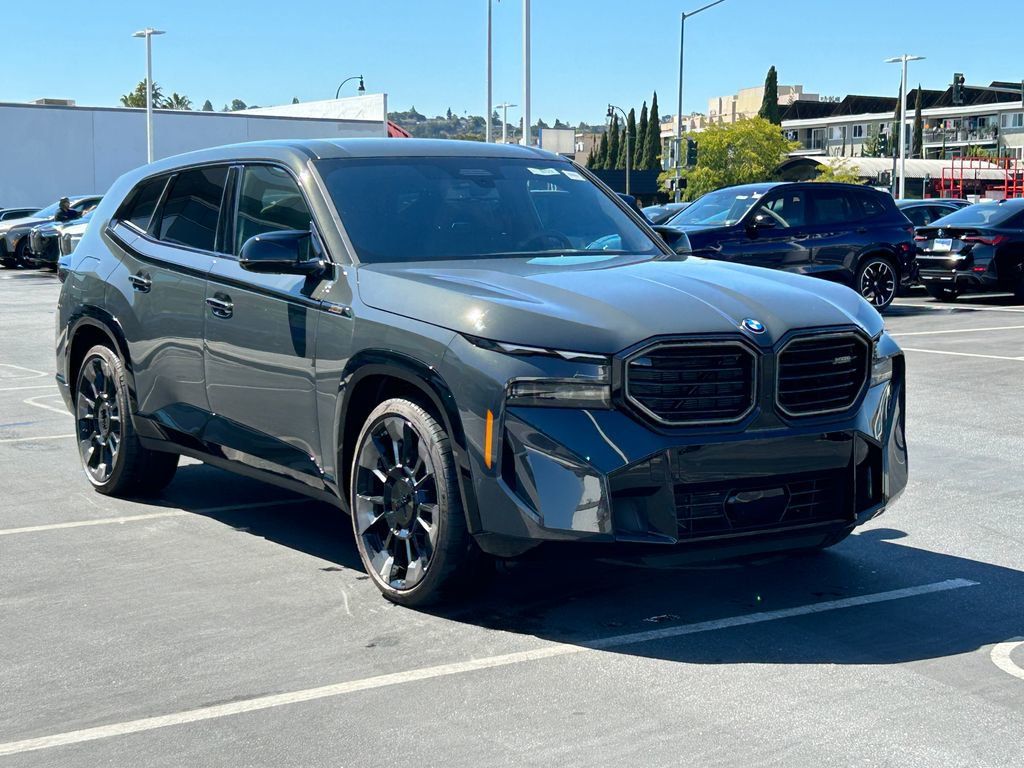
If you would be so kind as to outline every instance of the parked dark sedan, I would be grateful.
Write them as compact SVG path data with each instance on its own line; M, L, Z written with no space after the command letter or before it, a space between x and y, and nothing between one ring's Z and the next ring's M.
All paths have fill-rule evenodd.
M537 149L477 142L364 139L246 143L169 158L128 173L114 184L72 255L63 259L56 348L58 385L75 420L81 462L90 483L102 494L154 494L172 480L180 454L324 499L351 514L356 548L374 584L392 601L418 606L472 580L485 554L511 558L547 542L676 549L682 557L718 557L832 546L893 502L907 482L904 357L873 307L847 288L797 275L678 256L639 215L579 165Z
M908 286L916 280L913 227L887 194L862 186L831 183L764 183L730 187L705 194L667 224L681 233L673 247L677 252L826 278L853 288L879 310L890 304L902 286Z
M1024 301L1024 198L976 204L950 214L917 231L918 257L922 281L931 296L940 300L952 301L964 292L1013 292L1019 300Z
M918 199L909 199L897 200L896 205L915 227L925 226L942 217L971 204L968 200L948 198Z
M36 214L39 208L35 207L22 208L14 207L9 208L4 208L0 209L0 221L30 217Z

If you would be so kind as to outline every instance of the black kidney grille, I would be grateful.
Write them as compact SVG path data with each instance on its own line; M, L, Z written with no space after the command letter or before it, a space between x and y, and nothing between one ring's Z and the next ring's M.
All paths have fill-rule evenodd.
M867 379L869 350L867 342L856 334L840 334L796 339L785 346L778 358L777 403L783 412L791 416L812 415L844 411L853 406L859 397Z
M753 408L755 393L755 359L753 353L740 343L671 343L654 346L628 360L626 392L628 399L648 415L664 423L679 425L737 421Z

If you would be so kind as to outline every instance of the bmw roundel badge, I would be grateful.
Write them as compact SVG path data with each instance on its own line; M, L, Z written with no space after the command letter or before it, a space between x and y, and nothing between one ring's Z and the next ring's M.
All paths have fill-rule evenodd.
M741 326L743 329L753 334L763 334L766 329L763 323L755 319L747 318L742 321Z

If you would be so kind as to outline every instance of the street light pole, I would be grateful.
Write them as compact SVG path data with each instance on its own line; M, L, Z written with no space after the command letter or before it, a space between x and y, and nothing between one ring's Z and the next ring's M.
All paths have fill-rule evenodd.
M628 117L622 108L609 104L607 115L610 120L614 117L614 111L616 110L623 115L625 139L625 194L629 196L630 192L631 150L630 149L630 137L628 121Z
M165 32L149 27L133 33L133 37L146 39L146 59L147 63L146 84L146 118L147 140L147 163L152 163L154 159L153 138L153 106L152 99L153 95L152 62L152 36L165 34Z
M486 51L486 102L485 125L485 143L492 143L492 114L493 110L492 103L492 8L493 4L492 0L487 0Z
M907 62L924 59L926 57L903 54L902 56L886 59L884 63L894 63L898 62L902 63L900 96L899 167L899 175L898 198L903 199L905 195L905 182L906 138L906 107L907 95L906 91L907 75Z
M363 75L355 75L347 78L340 83L336 91L335 99L340 98L340 92L342 88L346 83L356 79L359 79L359 85L356 91L361 95L365 94L365 87L363 77Z
M523 0L523 125L523 137L522 142L524 146L531 146L531 64L530 57L531 44L530 21L530 0Z
M675 203L680 201L680 191L678 181L681 175L681 158L683 91L684 53L685 23L686 19L725 1L723 0L716 0L690 13L682 12L680 22L679 70L677 104L677 116L676 125L677 131L675 141L675 174L676 180Z
M507 117L507 112L508 108L518 106L515 104L505 102L496 106L503 110L502 127L502 143L507 145L508 141L507 128L508 124Z

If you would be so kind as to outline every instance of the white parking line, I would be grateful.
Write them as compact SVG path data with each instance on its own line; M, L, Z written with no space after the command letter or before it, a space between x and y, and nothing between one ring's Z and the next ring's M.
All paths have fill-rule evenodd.
M901 303L893 306L897 309L901 307L910 307L952 312L959 311L981 311L1012 312L1017 313L1024 312L1024 307L975 306L962 304L942 305L919 303ZM894 316L899 316L897 312Z
M1024 669L1017 665L1011 658L1011 653L1018 647L1024 645L1024 638L1018 637L1006 642L995 645L990 652L990 657L994 664L1003 671L1017 678L1024 680Z
M172 517L196 515L201 516L220 512L305 504L314 501L313 499L298 498L272 501L228 505L190 510L177 509L134 515L104 518L100 518L6 529L0 529L0 536L23 534L103 525L107 525Z
M903 351L967 357L1014 361L1015 362L1024 362L1024 357L1015 357L991 355L940 350L925 349L919 348L902 347Z
M16 443L40 441L66 439L75 437L75 434L64 434L60 435L55 435L31 437L9 438L0 439L0 444L7 443Z
M48 375L44 372L14 364L10 364L0 363L0 379L28 379L41 377ZM12 375L2 370L8 368L15 369L27 372L28 375Z
M1012 326L991 327L926 331L908 332L898 332L889 334L895 337L933 335L999 331L1010 330L1017 330L1024 329L1024 325L1014 325Z
M979 583L963 579L952 579L914 587L858 596L794 607L598 639L582 644L548 644L538 649L487 657L382 675L281 694L262 696L168 714L0 744L0 756L29 752L147 731L165 727L214 719L299 703L342 696L359 692L573 654L608 649L649 642L880 603L974 586Z
M6 387L0 387L0 392L31 390L55 387L56 383L50 383L48 384L43 384L26 386Z
M38 402L37 401L43 398L60 398L59 393L50 393L52 394L39 395L29 398L23 400L24 403L36 407L57 413L61 415L70 417L73 415L64 407L60 407ZM61 406L63 406L63 400L60 400Z

